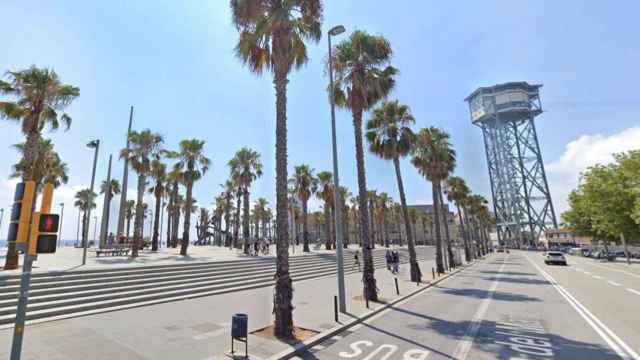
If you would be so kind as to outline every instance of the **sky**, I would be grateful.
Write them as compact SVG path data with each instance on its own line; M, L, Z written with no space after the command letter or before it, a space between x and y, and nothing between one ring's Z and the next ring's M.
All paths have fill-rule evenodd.
M558 214L567 209L566 196L577 184L580 172L592 164L610 162L613 153L640 148L640 96L635 89L640 82L640 25L637 21L640 5L637 1L594 2L590 1L439 1L325 0L323 32L340 23L348 30L337 41L357 29L385 36L393 47L392 65L400 69L396 89L388 96L410 106L416 120L415 129L434 125L450 132L457 155L456 175L465 178L474 192L490 197L489 181L480 130L471 124L467 106L463 99L478 87L510 81L525 81L543 84L541 95L544 113L535 120L553 199ZM130 106L134 106L134 130L150 129L163 135L166 149L175 149L181 139L194 138L206 140L205 152L212 161L211 170L195 185L194 194L200 206L209 206L228 175L227 161L244 145L261 152L265 174L251 187L252 198L265 197L274 205L275 173L275 98L271 74L255 76L233 55L238 33L231 23L228 0L51 1L1 0L0 21L4 26L0 54L0 73L27 68L31 65L54 68L64 83L79 86L81 95L67 110L74 122L69 130L43 134L53 139L57 150L70 169L70 182L55 192L56 212L63 201L67 206L63 227L63 239L75 239L77 211L72 209L74 192L88 186L93 153L84 145L93 138L101 139L97 176L98 183L106 177L108 157L114 155L113 176L121 180L123 165L116 157L124 144ZM317 171L331 170L330 111L325 91L328 81L324 68L328 40L324 35L319 43L308 43L309 63L289 76L288 95L289 169L305 162ZM17 124L0 120L0 207L9 208L15 182L8 177L18 155L10 146L25 140ZM353 126L350 113L340 109L336 115L341 183L356 191L356 179ZM392 163L365 154L368 187L398 197ZM431 203L430 186L404 158L401 168L409 204ZM129 184L129 197L134 196L135 174ZM117 211L117 197L112 206L112 219ZM319 200L312 200L311 208L318 208Z

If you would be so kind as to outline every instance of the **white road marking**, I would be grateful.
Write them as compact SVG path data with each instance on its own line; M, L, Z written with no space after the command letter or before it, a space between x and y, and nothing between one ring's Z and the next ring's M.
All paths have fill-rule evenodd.
M630 288L626 288L626 290L633 293L637 295L640 295L640 291L635 290Z
M589 265L596 266L596 267L611 271L613 271L626 274L633 277L640 278L640 274L637 274L633 273L623 270L619 269L615 269L609 266L605 266L595 263L588 263Z
M587 271L583 271L584 274L590 275L591 273Z
M560 285L556 281L552 276L547 273L535 263L525 254L526 258L565 299L601 337L623 360L640 360L640 356L630 347L585 307L566 290Z
M498 285L498 280L501 276L501 274L506 264L504 261L498 271L498 273L490 287L487 295L483 300L467 329L463 338L458 344L454 352L452 358L460 360L465 360L470 351L476 335L478 331L491 301L494 293ZM509 255L506 256L504 260L508 259Z
M591 276L596 279L601 280L603 279L603 277L595 275Z
M608 283L614 286L620 286L622 285L618 283L613 281L608 281Z

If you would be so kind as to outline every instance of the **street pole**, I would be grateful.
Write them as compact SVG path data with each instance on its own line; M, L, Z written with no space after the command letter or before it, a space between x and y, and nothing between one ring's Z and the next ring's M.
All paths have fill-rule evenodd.
M121 191L120 198L120 202L116 235L118 237L124 234L125 215L125 211L127 199L128 173L128 157L125 157ZM130 142L130 137L132 125L133 111L133 106L131 106L130 111L130 115L127 134L126 145L126 149L129 150Z
M336 246L337 268L338 289L339 311L346 314L346 301L345 292L344 269L343 244L342 209L340 198L340 192L338 166L335 115L334 87L333 74L331 37L342 33L346 30L342 25L338 25L329 30L328 35L329 66L330 88L331 93L330 96L331 118L332 140L333 176L334 188L333 195L334 199L335 215Z
M88 244L88 236L89 226L91 217L91 205L93 201L93 193L95 178L98 154L99 150L100 140L94 140L87 144L87 147L94 148L94 155L92 175L91 179L89 197L89 203L87 207L86 224L83 235L83 252L82 265L86 265L86 260Z
M4 212L4 208L0 208L0 234L1 232L2 223Z
M101 222L99 243L99 247L101 248L105 247L106 242L107 238L109 219L109 206L111 199L111 175L112 155L109 155L108 169L106 181L107 186L105 190L102 215Z
M59 225L58 242L58 246L61 247L62 247L62 238L61 236L62 232L62 228L64 212L64 203L60 203L61 211Z

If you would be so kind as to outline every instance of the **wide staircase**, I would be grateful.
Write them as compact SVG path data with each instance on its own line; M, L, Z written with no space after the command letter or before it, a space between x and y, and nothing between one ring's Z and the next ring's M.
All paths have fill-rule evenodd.
M114 269L102 269L33 274L31 283L26 320L50 320L84 315L199 297L274 285L275 261L274 257L258 258L252 259L172 265L145 266ZM294 282L336 274L336 256L332 254L315 254L290 257L290 273ZM19 275L0 277L0 328L14 323L20 284ZM344 255L345 273L349 274L358 271L353 269L354 257L352 250L345 250ZM374 267L379 268L385 267L385 249L374 249L373 253ZM432 258L432 248L417 248L418 261ZM401 263L409 262L406 250L401 249Z

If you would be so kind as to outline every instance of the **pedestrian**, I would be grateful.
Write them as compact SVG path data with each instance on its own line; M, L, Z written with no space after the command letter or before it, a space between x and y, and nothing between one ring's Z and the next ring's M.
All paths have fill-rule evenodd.
M398 252L394 250L392 255L393 261L393 273L396 274L399 272L399 265L400 259L399 254Z
M254 255L257 256L259 255L258 246L258 242L256 241L255 240L253 245L254 247Z
M354 255L354 263L352 267L352 271L354 267L357 267L359 273L361 270L361 268L359 258L359 252L357 249Z
M385 258L386 262L387 270L391 270L392 257L391 250L387 249L385 253Z

